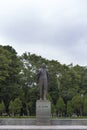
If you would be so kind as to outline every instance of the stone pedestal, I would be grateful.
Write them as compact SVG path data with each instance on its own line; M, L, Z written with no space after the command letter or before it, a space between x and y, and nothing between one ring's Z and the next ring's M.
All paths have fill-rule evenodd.
M36 105L36 124L39 125L50 125L50 121L51 111L51 105L50 101L46 100L37 100Z

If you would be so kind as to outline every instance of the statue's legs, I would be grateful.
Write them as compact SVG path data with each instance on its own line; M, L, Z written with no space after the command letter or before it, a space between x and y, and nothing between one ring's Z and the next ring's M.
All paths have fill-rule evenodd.
M44 79L39 82L40 92L40 99L41 99L44 100L42 99L46 100L47 93L48 87L47 81L48 80Z
M47 80L44 80L44 91L43 89L44 93L44 100L46 100L47 92L47 88L48 84L47 86Z
M40 99L43 99L43 82L41 80L39 84L40 90Z

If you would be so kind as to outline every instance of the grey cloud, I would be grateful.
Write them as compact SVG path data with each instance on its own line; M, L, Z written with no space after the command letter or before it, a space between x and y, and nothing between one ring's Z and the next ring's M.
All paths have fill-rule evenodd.
M60 0L49 0L51 1L42 0L42 4L40 0L34 1L31 0L30 3L28 3L29 1L27 0L27 2L21 1L23 2L22 4L18 3L20 5L17 5L16 9L11 7L11 8L12 9L8 11L7 9L7 15L3 13L3 15L0 15L1 20L0 23L0 35L5 39L8 41L15 42L15 44L25 45L28 46L29 44L32 49L33 47L36 43L39 48L40 44L47 44L49 47L50 50L50 46L53 47L53 51L55 51L55 49L57 53L57 49L64 53L65 53L66 57L70 56L72 60L76 62L75 60L77 60L77 62L79 62L77 57L81 54L81 56L80 58L84 64L82 56L87 55L86 50L85 53L81 52L80 47L81 46L80 41L83 40L87 41L87 36L86 38L87 30L87 8L86 10L87 1L85 0L65 0L67 1L63 0L59 1ZM14 1L14 6L16 6L16 4ZM11 10L14 12L12 12L10 13ZM87 46L83 45L86 47L87 47ZM77 49L76 47L77 44Z

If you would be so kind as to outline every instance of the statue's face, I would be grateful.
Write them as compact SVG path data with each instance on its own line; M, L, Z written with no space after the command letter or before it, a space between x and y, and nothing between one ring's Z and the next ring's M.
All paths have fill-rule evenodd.
M46 68L46 64L44 62L42 65L42 68Z

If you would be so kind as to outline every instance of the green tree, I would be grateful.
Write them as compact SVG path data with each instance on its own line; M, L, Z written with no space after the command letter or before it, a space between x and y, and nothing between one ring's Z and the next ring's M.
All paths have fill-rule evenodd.
M67 103L67 115L71 117L73 113L73 110L72 103L73 102L69 101Z
M40 56L38 56L35 54L25 53L21 56L19 57L16 52L14 48L10 46L2 46L0 45L0 91L0 103L3 99L5 106L6 112L9 113L8 109L9 103L12 99L14 102L14 99L18 97L19 98L22 100L23 107L22 114L24 113L27 115L35 115L35 103L38 98L39 100L39 90L37 82L37 78L36 73L37 75L37 70L41 67L42 63L46 63L47 67L49 71L50 77L48 89L48 92L50 96L51 101L54 106L56 105L57 101L60 97L60 95L63 99L66 106L67 104L67 113L71 113L70 110L71 112L70 104L68 104L68 101L72 100L72 106L76 114L81 115L83 114L83 100L81 96L77 96L76 98L76 95L85 95L87 92L87 68L86 66L84 67L78 65L74 66L72 65L74 64L67 65L63 64L65 65L60 64L58 61L52 60L48 60ZM86 113L86 98L84 104L84 113ZM59 74L59 72L62 76L57 79L57 74Z
M14 101L10 101L9 108L9 109L10 114L17 115L15 114L20 114L22 106L22 103L20 99L18 98L17 97Z
M72 105L75 113L78 115L82 116L83 112L83 97L79 94L78 94L72 98Z
M5 106L3 100L0 104L0 115L2 115L5 111Z
M9 51L5 50L2 45L1 47L0 45L0 62L1 60L0 65L0 83L1 85L4 81L5 83L6 78L10 77L9 76L9 65L11 62L11 60L9 56L10 55Z
M84 115L87 116L87 93L84 97L84 103L83 107Z
M49 76L50 74L49 78L50 76L49 84L49 88L48 88L50 96L51 96L53 104L56 105L57 100L59 96L59 91L58 87L57 76L55 76L59 73L61 73L62 67L59 65L61 64L56 61L52 60L53 61L49 61L48 64ZM62 85L61 88L62 90Z
M53 103L51 103L51 110L52 118L56 112L56 109Z
M38 91L36 89L36 82L35 78L36 72L36 66L32 64L34 63L32 62L36 62L31 60L33 59L29 52L28 54L26 53L25 53L21 56L21 60L23 64L21 72L21 84L23 92L22 99L23 103L25 107L25 111L24 109L25 112L23 112L27 115L30 115L29 111L30 113L32 110L29 110L28 104L30 103L33 98L30 97L32 96L31 91L33 94L33 92ZM31 109L31 105L30 104L30 109ZM34 91L32 92L32 89ZM35 94L34 97L36 97Z
M65 70L63 71L65 71L62 77L62 86L63 84L62 95L64 100L67 104L67 101L72 99L79 91L80 80L80 76L77 71L76 72L73 68L73 66L69 66L69 68Z
M9 104L9 113L13 115L14 116L15 109L14 106L14 101L11 100Z
M19 80L20 82L19 78L20 80L19 73L21 68L20 67L20 61L19 57L18 57L16 52L12 47L8 46L0 46L0 62L1 60L0 65L0 80L1 78L0 83L0 97L4 102L7 114L8 112L9 114L8 109L8 108L10 100L18 96L20 92L20 89Z
M60 96L56 104L56 109L58 114L57 115L62 117L65 112L66 107L62 97Z

